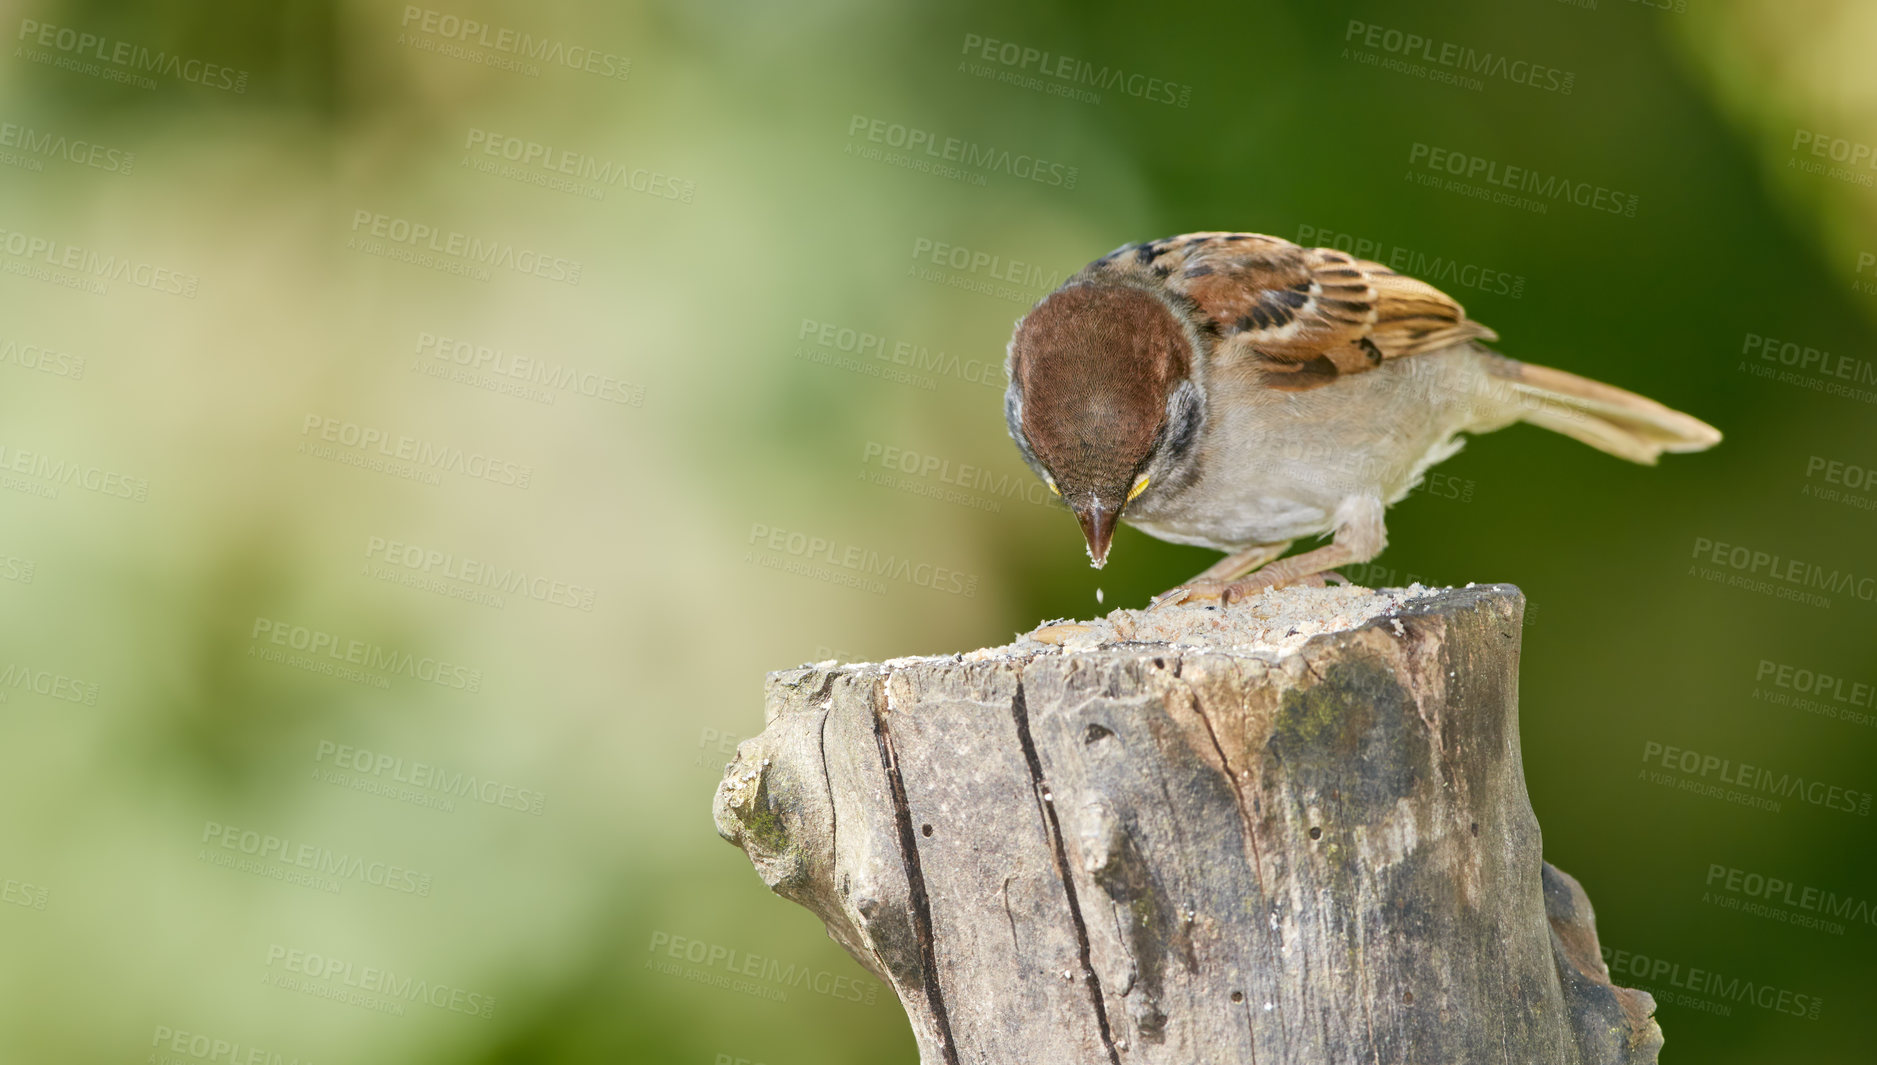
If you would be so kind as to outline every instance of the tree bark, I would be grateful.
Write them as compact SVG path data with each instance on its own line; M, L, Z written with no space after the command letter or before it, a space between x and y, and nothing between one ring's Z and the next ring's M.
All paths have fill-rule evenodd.
M1590 903L1574 880L1544 863L1520 763L1516 703L1521 594L1509 585L1438 590L1290 589L1218 609L1178 607L1047 627L1007 647L967 655L787 669L768 678L766 731L741 746L715 799L719 833L745 850L770 888L818 914L832 937L899 994L925 1063L1380 1063L1578 1065L1655 1062L1662 1039L1648 994L1612 986L1599 953Z

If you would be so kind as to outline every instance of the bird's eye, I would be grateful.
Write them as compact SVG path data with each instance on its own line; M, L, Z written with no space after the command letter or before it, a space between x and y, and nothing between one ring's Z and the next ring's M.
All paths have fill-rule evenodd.
M1144 474L1136 480L1127 497L1127 501L1131 502L1143 492L1145 491L1150 482L1150 476Z

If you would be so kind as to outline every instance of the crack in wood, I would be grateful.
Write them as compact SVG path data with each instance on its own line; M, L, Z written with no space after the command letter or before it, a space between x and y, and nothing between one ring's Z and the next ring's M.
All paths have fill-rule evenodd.
M1106 1009L1103 992L1091 960L1092 948L1086 924L1078 898L1059 821L1052 802L1044 800L1046 785L1038 753L1030 730L1023 682L1019 679L1012 698L1012 714L1019 741L1031 776L1034 790L1045 817L1077 942L1078 955L1102 1040L1113 1065L1121 1065Z
M1255 819L1246 802L1237 773L1225 752L1210 718L1198 693L1189 688L1184 691L1190 708L1202 724L1219 759L1223 774L1232 794L1248 837L1248 850L1251 858L1253 874L1262 895L1266 891L1266 886Z
M1262 862L1261 849L1254 812L1248 806L1238 775L1225 751L1199 693L1190 687L1185 690L1188 706L1198 718L1220 762L1221 770L1239 812L1254 881L1258 886L1261 908L1268 909L1267 888ZM1246 1045L1249 1052L1251 1065L1256 1065L1257 1033L1248 997L1244 1000L1246 1025ZM1267 961L1276 964L1276 959L1267 942L1265 953ZM1234 663L1234 674L1242 680L1242 671L1238 663ZM1176 659L1175 677L1179 676Z
M828 838L833 844L833 853L839 854L839 805L835 798L833 782L834 778L829 770L826 735L829 721L832 716L832 708L824 703L817 733L818 753L823 775L827 782L826 793L829 816Z
M924 973L924 988L947 1065L960 1065L948 1016L939 982L931 908L917 848L917 841L904 786L895 755L884 705L875 705L874 730L883 769L888 780L894 808L910 899ZM884 685L889 682L882 678L880 703L884 703Z
M1012 950L1018 949L1019 941L1016 926L1015 916L1010 907L1009 888L1014 877L1006 877L1002 886L1002 898L1005 912L1011 935Z

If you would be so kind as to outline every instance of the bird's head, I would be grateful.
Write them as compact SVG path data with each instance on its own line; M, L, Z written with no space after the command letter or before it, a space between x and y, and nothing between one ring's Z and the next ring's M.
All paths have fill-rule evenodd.
M1124 511L1147 493L1160 493L1191 477L1190 462L1205 405L1193 378L1194 340L1168 302L1148 291L1116 284L1072 282L1041 301L1017 325L1009 348L1006 417L1012 436L1026 460L1078 517L1094 567L1104 566L1115 529Z

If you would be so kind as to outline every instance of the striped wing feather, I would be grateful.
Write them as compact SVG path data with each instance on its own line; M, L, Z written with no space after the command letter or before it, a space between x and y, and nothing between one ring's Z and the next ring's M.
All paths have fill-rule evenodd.
M1219 355L1257 367L1270 387L1285 389L1317 388L1344 376L1367 371L1387 360L1437 350L1471 338L1496 339L1491 329L1467 319L1461 305L1431 285L1395 272L1382 265L1327 248L1304 248L1276 237L1206 231L1125 246L1089 267L1091 273L1148 273L1175 295L1190 300L1220 335Z

